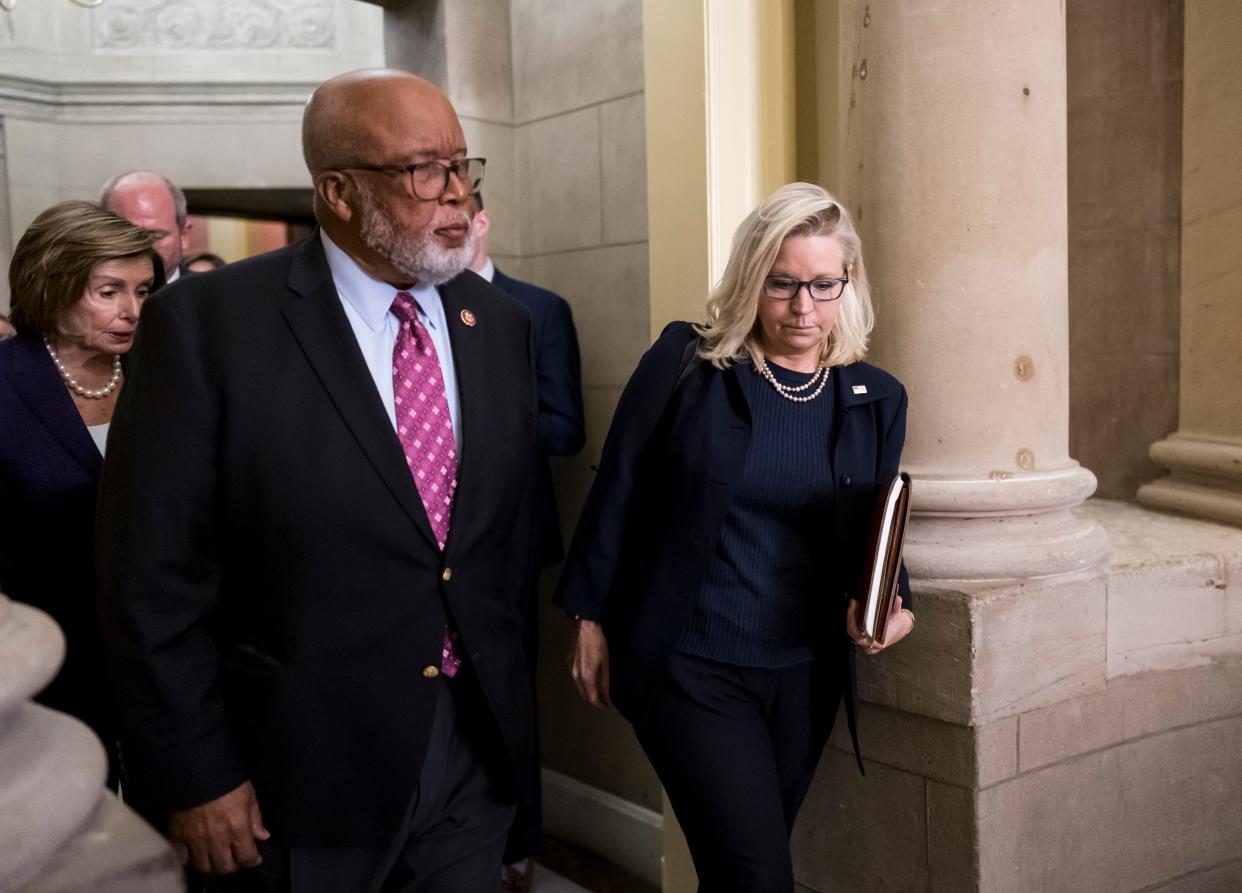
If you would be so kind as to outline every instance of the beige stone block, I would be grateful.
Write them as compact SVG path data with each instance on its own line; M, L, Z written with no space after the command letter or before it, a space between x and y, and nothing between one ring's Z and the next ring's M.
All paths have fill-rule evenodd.
M1170 561L1162 567L1147 566L1135 571L1118 568L1111 570L1108 588L1108 676L1186 666L1203 661L1204 652L1200 644L1226 635L1226 584L1221 560L1214 556L1188 556Z
M241 179L235 184L251 188L310 188L313 182L304 160L301 148L301 124L300 117L286 120L272 120L259 127L244 126L246 136L241 145L245 157L240 160ZM201 169L205 167L210 170L217 183L227 182L227 174L216 164L201 158L195 162Z
M515 0L511 5L513 36L514 98L515 123L523 123L643 90L642 15L640 0L596 0L590 4L571 0Z
M1070 286L1073 296L1070 312L1071 375L1078 379L1091 375L1107 375L1107 369L1128 369L1138 358L1153 355L1177 355L1180 313L1179 234L1175 223L1154 223L1143 225L1128 220L1098 229L1085 230L1072 234L1070 253ZM1115 392L1128 385L1128 390L1151 397L1148 381L1138 370L1129 381L1113 381ZM1105 200L1124 205L1125 196L1110 196ZM1125 232L1117 232L1120 226L1128 227Z
M987 787L1017 773L1017 717L1010 717L980 728L967 727L863 702L859 707L859 731L860 745L864 759L964 788ZM853 752L843 708L839 712L829 745L851 757Z
M1224 864L1194 872L1153 887L1146 888L1142 893L1236 893L1242 889L1242 859L1234 859Z
M1182 27L1181 4L1164 0L1137 3L1132 0L1071 0L1066 6L1066 26L1068 99L1071 110L1087 99L1134 93L1157 93L1180 81L1182 62Z
M1226 556L1225 562L1226 590L1226 624L1228 633L1233 636L1242 632L1242 555Z
M869 762L866 779L860 776L852 758L829 749L824 755L791 838L796 880L816 890L882 891L924 891L928 889L928 815L925 780L916 776Z
M602 226L599 110L590 108L516 128L516 141L523 210L523 245L525 254L537 254L598 245L602 240Z
M40 187L56 189L60 188L60 171L54 160L59 157L61 130L56 123L41 121L31 121L8 116L3 120L7 174L12 189ZM15 218L14 222L15 230L20 225Z
M927 853L931 883L929 888L932 893L959 893L980 890L977 829L976 794L972 791L957 787L929 781L927 785L928 827Z
M528 272L530 280L563 296L572 307L581 348L584 386L624 386L650 342L648 311L648 276L646 244L639 244L560 253L529 258Z
M487 210L492 221L492 227L488 239L489 254L494 257L521 254L521 228L522 214L514 129L509 126L462 116L461 121L470 155L487 158L486 174L483 186L483 193Z
M1081 515L1105 527L1109 532L1111 548L1110 567L1120 572L1135 573L1147 568L1159 569L1167 563L1181 561L1189 556L1224 555L1242 555L1242 530L1219 523L1175 516L1150 510L1136 504L1091 498L1078 509Z
M647 239L647 216L645 114L644 95L637 95L605 104L600 107L603 238L605 243L643 241Z
M1110 680L1104 689L1026 713L1018 717L1018 770L1025 772L1078 755L1181 726L1188 726L1242 713L1242 661L1221 660L1201 667L1139 674Z
M1055 891L1089 889L1094 893L1134 891L1235 858L1242 849L1242 751L1236 745L1242 730L1241 716L1155 735L1065 761L1045 769L1025 774L979 793L981 890L997 893L1039 890Z
M501 123L511 123L513 106L513 82L511 66L511 34L509 4L503 0L454 0L443 5L445 37L447 48L447 91L459 114Z
M1124 241L1136 234L1118 230L1178 221L1180 215L1181 143L1179 126L1182 106L1180 90L1155 93L1130 93L1093 101L1068 112L1069 192L1073 202L1071 238L1083 231L1094 232L1112 227L1114 240Z
M12 181L9 191L9 212L12 223L12 238L15 246L28 226L39 213L57 203L68 198L88 199L92 196L76 194L64 194L58 186L49 186L45 185L27 186Z
M977 694L976 713L979 723L1061 700L1104 682L1106 651L1105 621L1106 587L1102 573L1087 573L1074 576L1028 583L991 593L978 607L975 622L975 674L972 681Z
M1092 355L1089 362L1075 359L1076 348L1071 346L1069 452L1097 475L1096 497L1132 499L1140 486L1160 476L1164 470L1149 457L1149 447L1177 428L1178 413L1177 352L1102 354L1085 345L1081 353ZM1142 389L1132 387L1135 380L1144 381Z
M860 656L858 663L858 684L860 696L868 701L964 726L971 724L975 699L972 678L973 633L970 598L962 592L926 589L917 579L914 584L918 625L916 631L895 647L873 657Z

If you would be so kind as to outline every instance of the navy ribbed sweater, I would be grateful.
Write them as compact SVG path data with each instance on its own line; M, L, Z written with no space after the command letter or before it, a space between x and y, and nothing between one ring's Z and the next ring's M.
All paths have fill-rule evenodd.
M833 403L831 383L810 403L795 403L780 395L749 363L737 365L736 372L748 399L752 421L751 444L691 621L678 644L679 651L735 665L772 668L790 666L814 658L812 643L816 627L825 622L818 612L831 570L831 539L834 486L830 449ZM795 386L806 383L811 377L768 363L778 381ZM798 395L813 393L814 386Z

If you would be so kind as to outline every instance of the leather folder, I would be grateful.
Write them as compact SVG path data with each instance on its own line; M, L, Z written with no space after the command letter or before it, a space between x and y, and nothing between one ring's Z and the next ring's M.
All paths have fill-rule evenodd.
M911 478L903 471L886 486L880 489L872 514L867 540L866 560L856 619L859 627L869 639L883 643L888 622L897 593L897 583L901 567L904 538L910 511Z

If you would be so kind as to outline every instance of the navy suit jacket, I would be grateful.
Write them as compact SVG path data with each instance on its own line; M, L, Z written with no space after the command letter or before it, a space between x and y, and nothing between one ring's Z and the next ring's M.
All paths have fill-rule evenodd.
M731 496L750 444L751 420L737 365L723 371L699 359L684 367L687 344L696 336L689 323L672 323L645 354L621 396L602 455L598 475L588 497L559 581L556 602L567 611L602 622L609 643L612 699L631 722L641 723L666 662L690 619L730 505ZM895 378L873 366L860 362L832 368L830 384L835 402L831 449L837 487L833 511L822 519L824 547L832 549L839 572L824 582L824 621L815 644L825 660L848 662L851 653L845 628L845 606L861 584L868 524L877 492L898 473L905 432L906 391ZM910 605L909 584L903 569L899 586L906 606Z
M93 552L96 493L102 458L39 336L22 334L0 343L0 590L13 599L34 605L49 613L61 627L67 639L66 660L56 679L37 697L41 703L84 719L110 747L116 738L106 678L101 636L96 618Z
M522 302L531 313L536 342L538 389L540 408L540 448L544 458L540 463L536 496L536 527L535 558L538 567L545 567L560 561L565 556L548 456L574 456L585 444L585 430L579 348L571 310L567 302L553 292L510 277L496 269L493 284Z
M532 329L526 309L470 272L440 287L458 380L463 434L452 523L445 550L439 550L402 449L341 305L317 233L303 243L180 280L147 300L110 435L100 494L98 541L101 611L120 691L130 789L154 822L170 811L207 802L252 779L267 827L289 846L383 846L403 824L416 789L443 680L437 677L444 626L450 617L485 702L486 751L531 797L532 701L521 632L520 594L530 564L529 535L538 428Z

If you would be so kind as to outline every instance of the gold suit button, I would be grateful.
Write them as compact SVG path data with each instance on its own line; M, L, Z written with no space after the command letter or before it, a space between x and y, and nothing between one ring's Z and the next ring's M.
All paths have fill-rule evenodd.
M452 578L452 569L447 567L442 570L441 579L445 582L449 582Z
M440 672L436 666L432 665L427 665L422 671L423 678L433 679L439 676Z

